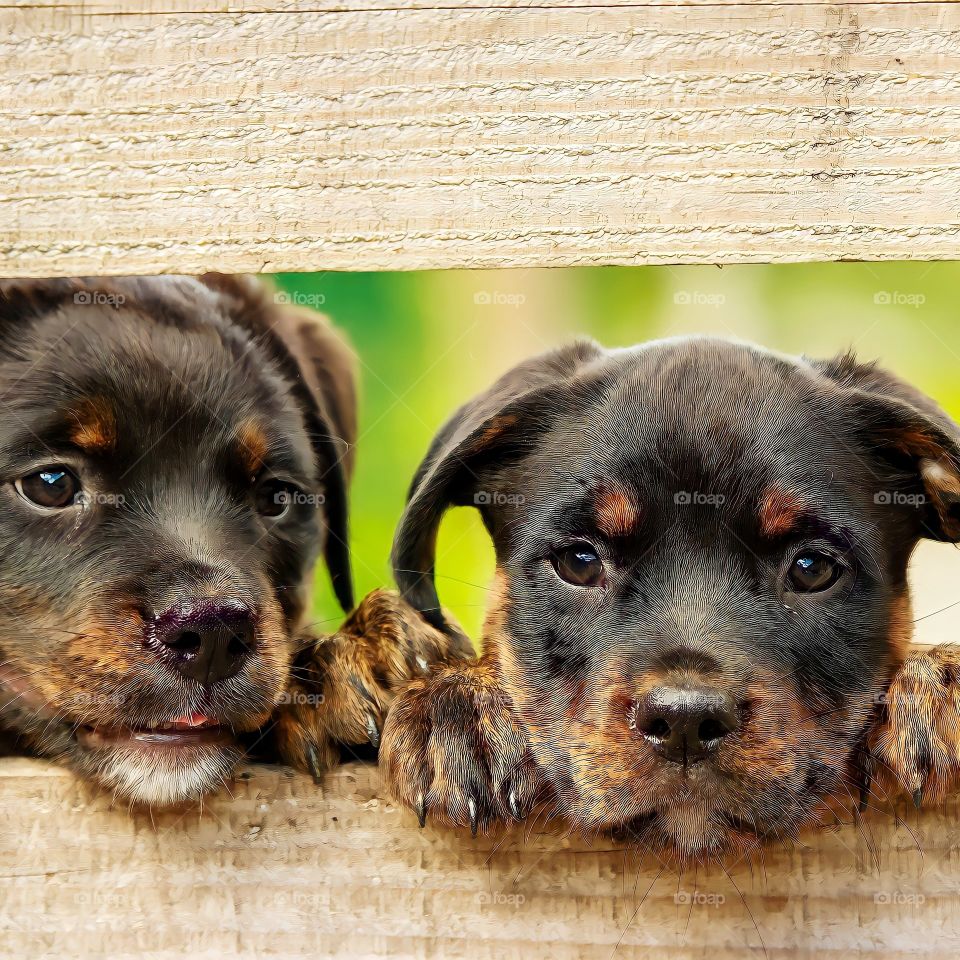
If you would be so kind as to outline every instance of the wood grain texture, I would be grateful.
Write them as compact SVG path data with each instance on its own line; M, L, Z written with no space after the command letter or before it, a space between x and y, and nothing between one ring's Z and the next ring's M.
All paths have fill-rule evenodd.
M951 3L650 5L511 2L446 6L413 0L329 3L202 0L190 5L150 0L139 6L99 0L81 3L0 4L0 274L21 275L226 270L251 271L672 262L727 262L854 258L944 258L960 256L960 6Z
M345 12L422 9L448 13L466 9L506 10L532 8L577 8L744 5L744 0L188 0L55 0L0 0L0 9L31 7L68 11L87 15L118 14L131 15L146 14L219 13L224 14L298 12ZM748 0L756 5L836 5L836 0ZM878 0L847 0L846 6L875 4ZM917 3L925 0L880 0L884 3Z
M750 956L776 958L955 958L960 947L955 832L958 804L918 815L911 807L870 812L860 824L825 829L797 845L771 847L757 863L692 869L680 876L657 861L602 841L589 843L539 825L488 838L418 829L415 818L383 799L375 768L342 767L318 790L309 779L266 767L250 768L227 795L206 804L202 813L134 815L86 792L69 774L36 761L8 759L0 762L0 785L8 815L0 839L0 955L132 958L314 957L497 958L700 960L738 960Z

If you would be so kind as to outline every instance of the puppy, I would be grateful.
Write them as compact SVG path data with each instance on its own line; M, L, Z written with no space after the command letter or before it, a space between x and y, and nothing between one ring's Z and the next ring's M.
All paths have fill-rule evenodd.
M367 624L386 608L394 624L404 622L394 597L377 594L332 638L311 635L308 621L313 563L322 554L344 610L353 606L347 539L347 489L357 428L353 356L341 338L317 316L279 304L254 280L212 275L197 280L185 277L9 281L0 288L0 643L0 726L24 748L63 763L132 801L160 805L195 799L224 781L248 748L278 750L282 759L317 776L338 757L337 743L375 741L391 689L433 653L413 648L415 635L362 640Z
M891 375L847 356L823 362L784 356L750 345L697 338L667 340L615 351L582 342L526 361L457 412L436 437L413 482L395 542L394 562L401 593L437 631L452 631L439 610L434 581L434 546L438 524L448 505L477 504L495 545L498 568L479 661L440 668L398 697L387 720L381 758L394 794L419 814L477 830L497 820L522 819L536 803L587 832L606 832L655 846L681 859L707 857L795 831L818 818L825 805L869 789L870 747L898 771L909 765L933 721L894 697L904 715L876 714L888 685L945 680L925 659L895 678L912 636L906 566L917 539L960 540L960 431L932 401ZM957 764L957 724L945 733L944 765Z

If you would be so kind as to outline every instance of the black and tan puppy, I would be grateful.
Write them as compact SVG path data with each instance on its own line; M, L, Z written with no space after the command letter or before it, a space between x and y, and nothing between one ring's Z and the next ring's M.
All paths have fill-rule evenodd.
M277 302L253 279L212 276L94 280L5 281L0 288L0 727L29 751L61 761L131 800L161 805L195 798L220 784L244 754L244 742L272 738L284 759L317 775L337 757L336 743L374 740L392 688L432 655L431 648L415 649L415 633L367 630L386 610L393 625L404 622L394 597L375 594L334 637L313 639L307 624L313 563L322 553L343 608L353 606L347 542L347 484L356 432L353 357L343 341L317 316Z
M394 546L400 592L439 630L451 632L439 610L434 581L434 544L439 521L449 505L477 504L496 547L498 573L480 661L441 668L400 695L387 720L381 757L396 796L425 817L473 827L524 816L537 802L587 832L613 832L690 857L708 856L795 831L818 816L826 802L865 790L870 746L901 773L918 758L933 721L920 715L903 684L943 672L922 658L894 683L898 716L884 715L885 691L907 652L912 622L906 578L907 562L919 537L960 540L960 449L957 428L930 400L892 376L846 357L823 363L783 356L753 346L698 338L661 341L617 351L582 342L525 362L455 414L437 436L416 476ZM955 754L960 733L955 716L946 737Z

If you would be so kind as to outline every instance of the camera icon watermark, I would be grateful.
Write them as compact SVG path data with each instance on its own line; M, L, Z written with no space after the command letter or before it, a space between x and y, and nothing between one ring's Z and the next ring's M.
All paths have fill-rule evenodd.
M108 292L96 290L88 291L76 291L73 296L73 301L76 305L93 306L109 306L114 307L123 305L126 301L125 295L118 293Z
M276 700L277 705L316 707L324 703L326 697L321 693L307 693L303 691L296 690L292 691L283 691Z
M326 302L326 295L319 293L308 293L300 291L277 291L273 297L274 304L285 306L303 306L315 308L323 306Z
M526 502L526 498L520 494L504 493L497 491L477 491L474 495L473 501L475 506L523 506Z
M916 308L922 306L926 301L926 296L921 293L913 293L909 292L880 290L875 292L873 298L874 305L890 306L907 306Z
M679 290L674 293L673 299L674 305L685 306L698 306L719 307L725 304L726 298L724 294L714 293L709 293L698 290Z
M78 906L85 907L112 908L122 908L126 903L128 898L125 894L113 891L92 888L85 890L77 891L74 895L75 902Z
M275 492L273 497L274 503L278 505L305 506L318 507L325 504L326 498L324 494L312 493L298 490L280 489Z
M74 709L81 709L95 707L119 708L127 704L127 696L119 692L105 693L97 693L82 691L74 691L63 699L62 706Z
M894 699L890 695L886 690L873 695L872 702L878 705L887 705L893 702L906 705L914 705L923 702L924 698L920 695L903 692L898 693Z
M499 291L490 291L482 290L474 293L474 304L480 306L506 306L518 308L524 304L526 300L525 294Z
M926 495L917 493L905 493L901 491L880 491L874 494L874 503L878 505L891 506L909 506L914 507L921 506L927 503L928 499Z
M723 505L727 497L723 494L713 494L700 491L680 491L674 494L674 503L678 506L711 506L718 507Z
M882 905L922 905L926 899L925 894L909 893L898 890L893 891L886 891L875 893L873 899L875 904Z
M716 894L699 891L679 891L674 894L674 903L678 905L701 906L706 906L718 908L724 904L726 900L725 895L717 893Z
M499 891L495 891L490 893L484 892L477 895L476 902L480 905L490 905L519 907L525 904L526 898L523 894L515 893L504 893Z
M75 497L75 502L82 507L101 506L118 508L124 506L126 502L125 496L121 494L93 492L85 490L81 490Z

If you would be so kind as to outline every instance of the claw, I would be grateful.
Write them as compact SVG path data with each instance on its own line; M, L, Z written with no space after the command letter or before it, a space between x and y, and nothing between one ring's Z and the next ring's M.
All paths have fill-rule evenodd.
M933 767L929 743L924 743L918 753L913 780L915 787L912 793L912 797L915 807L920 811L923 798L923 789L929 778Z
M315 746L311 743L307 743L305 750L307 765L315 784L320 785L323 777L323 771Z
M349 676L349 681L351 685L358 694L369 703L376 706L376 700L359 679L352 675Z
M859 758L858 768L860 773L859 784L858 811L862 813L867 809L872 783L874 768L874 757L864 749Z
M418 817L419 825L421 829L425 828L427 815L425 798L423 793L419 793L417 798L416 811Z
M520 808L519 802L517 798L515 789L511 789L508 796L508 803L511 814L514 819L518 821L522 821L524 816Z
M366 719L366 725L367 735L370 743L375 749L379 749L380 741L380 731L373 713L368 713Z
M468 807L471 833L472 837L476 838L478 831L478 819L477 806L475 801L472 797L468 799Z

